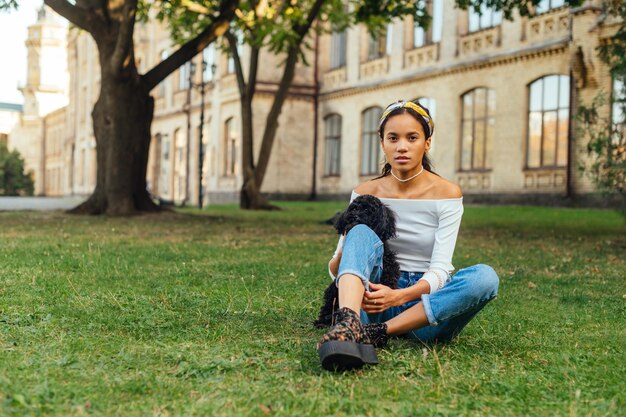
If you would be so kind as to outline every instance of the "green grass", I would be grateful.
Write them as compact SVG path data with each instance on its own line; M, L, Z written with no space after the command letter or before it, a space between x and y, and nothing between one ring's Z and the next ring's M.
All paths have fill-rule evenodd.
M625 325L626 228L623 212L519 207L467 207L454 260L457 269L477 263L491 264L501 276L500 293L452 344L429 346L397 339L379 353L380 366L345 374L332 374L320 369L314 344L323 332L312 327L327 280L326 263L337 241L331 228L320 223L344 205L336 203L283 203L283 212L253 213L226 206L125 219L69 216L59 213L0 213L0 416L206 416L328 416L469 416L613 416L622 415L626 406Z

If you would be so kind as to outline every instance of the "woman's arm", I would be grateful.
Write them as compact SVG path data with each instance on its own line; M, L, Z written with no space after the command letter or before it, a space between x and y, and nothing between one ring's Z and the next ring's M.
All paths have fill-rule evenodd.
M333 256L329 262L329 275L333 280L337 278L338 269L341 260L343 243L345 238L345 235L340 236L336 251Z
M430 288L429 293L431 294L441 289L450 280L450 273L455 269L451 263L464 209L463 208L462 199L456 200L442 200L439 204L439 224L435 233L435 240L429 268L420 280L428 282Z
M376 313L384 311L390 307L399 306L412 301L421 299L421 296L430 292L430 286L428 282L420 279L417 283L409 287L401 289L393 289L387 286L380 284L369 283L371 292L365 292L362 304L362 308L368 313Z

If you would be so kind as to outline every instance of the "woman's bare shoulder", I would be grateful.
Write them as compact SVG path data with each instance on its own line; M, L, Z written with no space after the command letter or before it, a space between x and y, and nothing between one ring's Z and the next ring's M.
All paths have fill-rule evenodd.
M462 197L462 191L459 185L441 177L437 177L436 182L436 188L435 186L437 196L435 197L438 199L445 199L458 198Z
M360 195L376 195L379 189L380 183L380 179L376 179L367 181L360 184L353 190Z

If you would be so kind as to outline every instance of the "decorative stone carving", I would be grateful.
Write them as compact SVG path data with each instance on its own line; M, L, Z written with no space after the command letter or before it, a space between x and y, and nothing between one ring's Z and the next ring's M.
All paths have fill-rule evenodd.
M331 90L336 88L344 84L347 80L347 74L346 67L340 67L342 68L335 69L328 72L323 75L322 82L323 83L322 88L324 90Z
M482 191L487 190L491 188L491 172L462 172L457 174L457 181L459 185L463 190L472 191Z
M527 41L531 43L538 42L560 38L569 34L570 23L569 10L568 8L558 9L558 10L533 17L527 21Z
M495 27L464 35L459 38L459 47L458 54L461 58L488 53L496 50L501 45L501 25Z
M420 68L436 63L439 59L439 43L428 45L410 50L405 52L404 59L405 69L416 69Z
M389 60L387 55L385 57L374 60L361 63L360 68L360 79L369 79L373 78L386 77L388 71L389 65Z
M554 191L565 188L566 182L566 171L564 167L563 169L549 169L531 170L524 172L524 188L526 189Z

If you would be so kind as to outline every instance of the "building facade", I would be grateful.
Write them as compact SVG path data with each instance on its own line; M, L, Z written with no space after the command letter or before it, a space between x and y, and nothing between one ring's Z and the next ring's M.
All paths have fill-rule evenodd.
M10 133L8 142L10 147L18 150L24 159L26 171L31 171L35 185L35 194L46 194L45 183L46 159L43 139L44 135L44 118L50 113L67 105L68 83L66 45L67 28L61 17L48 8L42 6L38 13L36 23L28 28L28 35L25 45L27 49L27 73L26 84L20 87L24 99L23 112L19 122Z
M436 125L431 154L436 172L460 185L466 195L477 195L485 202L500 196L519 201L538 195L562 196L593 191L591 183L578 172L578 165L587 163L581 140L577 141L574 116L577 99L589 103L600 90L612 93L615 87L607 69L598 58L595 48L616 31L617 22L602 21L600 2L588 2L582 7L572 10L564 6L563 1L542 1L535 17L505 21L499 13L485 9L482 14L455 9L453 2L429 1L433 20L432 26L426 33L409 19L390 23L384 40L373 39L361 28L350 29L346 34L333 33L322 40L320 107L319 129L325 136L319 143L319 194L345 194L358 183L373 177L380 171L380 151L377 145L376 122L386 105L398 99L417 99L432 110ZM346 45L360 45L351 49Z
M594 191L590 182L579 174L578 165L588 163L573 119L578 101L589 103L601 89L613 96L618 87L597 55L596 47L609 39L621 23L604 17L599 1L589 1L577 9L566 8L563 1L543 0L532 18L517 17L506 22L499 13L485 8L482 14L456 9L453 2L433 0L427 2L434 21L427 31L416 26L411 17L390 23L385 34L373 38L364 27L355 27L341 33L331 32L312 39L317 48L309 52L311 66L300 65L281 115L269 169L261 190L282 197L345 197L358 183L375 177L383 164L376 127L384 106L399 99L418 100L431 110L436 126L430 155L437 173L461 185L465 195L488 201L501 197L520 200L544 196L557 198ZM154 88L155 110L147 176L149 189L155 198L180 204L236 202L242 182L240 101L232 61L213 44ZM98 55L93 40L85 33L71 29L67 37L67 60L70 77L68 106L46 115L40 148L44 154L40 177L42 193L53 195L88 194L96 184L96 149L90 113L99 93ZM253 102L255 149L258 153L265 120L279 81L281 59L263 50L258 77L258 91ZM165 26L151 22L136 25L136 57L140 73L147 71L175 50ZM608 104L602 111L616 122L622 122L624 115ZM247 49L240 50L245 68Z

